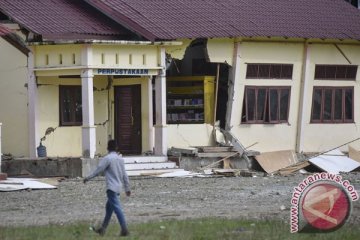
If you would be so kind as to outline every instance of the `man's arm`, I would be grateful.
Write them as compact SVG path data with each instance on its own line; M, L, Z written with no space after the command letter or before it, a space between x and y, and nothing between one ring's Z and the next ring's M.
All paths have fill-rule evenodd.
M95 177L105 170L108 166L110 162L109 161L106 157L102 159L101 159L98 166L94 171L94 172L87 177L84 178L83 182L85 183L91 179Z
M126 171L125 168L124 162L122 162L121 166L122 176L121 180L124 186L124 190L125 190L127 196L130 196L131 194L129 179Z

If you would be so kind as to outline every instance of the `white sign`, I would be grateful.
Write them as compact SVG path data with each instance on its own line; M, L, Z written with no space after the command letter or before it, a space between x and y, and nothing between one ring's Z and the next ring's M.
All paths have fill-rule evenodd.
M95 74L100 75L149 75L149 69L97 69L95 72Z

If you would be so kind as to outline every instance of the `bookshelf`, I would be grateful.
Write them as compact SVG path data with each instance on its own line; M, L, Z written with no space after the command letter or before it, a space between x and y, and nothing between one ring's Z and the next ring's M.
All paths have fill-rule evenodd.
M212 124L213 120L214 102L214 87L215 77L211 76L179 76L175 77L167 77L167 124L196 124L207 123Z

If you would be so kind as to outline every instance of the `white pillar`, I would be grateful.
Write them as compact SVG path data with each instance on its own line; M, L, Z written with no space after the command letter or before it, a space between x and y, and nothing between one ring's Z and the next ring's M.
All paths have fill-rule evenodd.
M148 134L149 149L152 150L154 149L154 136L153 117L153 94L152 81L152 77L149 77L148 80L148 106L149 112L148 117L149 115L148 126Z
M2 128L1 130L2 126L2 123L0 123L0 174L1 172L1 165L2 151L1 147L2 145L2 141L1 132Z
M28 57L28 84L27 82L28 88L28 135L29 153L29 157L33 158L37 157L37 153L36 149L39 144L40 140L38 134L38 113L37 115L38 107L38 93L35 73L34 70L34 59L33 52L29 52Z
M82 134L82 153L84 157L94 158L96 150L96 130L94 124L94 111L93 88L93 69L85 69L81 71L82 94L82 115L83 119ZM90 66L92 63L92 49L90 45L86 45L83 50L82 55L82 64L85 66Z
M232 67L231 71L229 75L228 92L228 97L227 108L225 124L225 130L230 131L232 127L232 119L233 105L236 81L240 81L240 69L241 55L240 57L241 44L240 42L236 42L234 47L233 60Z
M162 69L160 73L156 78L155 83L156 111L155 139L155 155L167 155L167 147L166 114L166 66L165 61L166 56L164 47L160 47L160 65Z
M307 42L304 43L303 56L302 68L301 77L300 87L299 102L299 108L297 126L296 147L296 152L302 152L303 150L303 131L305 127L305 126L309 121L310 120L307 114L309 112L308 109L311 108L311 98L310 100L306 97L306 93L310 91L309 86L310 84L308 80L311 78L309 69L311 64L310 59L310 48Z

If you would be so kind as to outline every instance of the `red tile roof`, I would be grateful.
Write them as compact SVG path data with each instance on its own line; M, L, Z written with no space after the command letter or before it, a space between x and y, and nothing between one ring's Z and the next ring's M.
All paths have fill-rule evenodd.
M160 39L228 37L268 37L311 38L334 39L355 39L360 40L360 11L343 0L215 0L84 0L99 9L116 21L151 40Z
M94 9L82 0L0 0L0 11L8 16L23 27L37 34L42 35L43 39L114 39L118 39L127 32L121 26L105 16L100 12Z
M0 36L4 36L8 34L12 33L12 31L3 25L0 24Z

